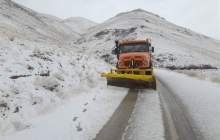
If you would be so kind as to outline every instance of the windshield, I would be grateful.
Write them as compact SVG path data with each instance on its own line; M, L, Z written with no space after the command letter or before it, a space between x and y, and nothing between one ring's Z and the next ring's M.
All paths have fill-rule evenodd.
M148 52L149 51L149 47L145 44L139 44L137 45L126 45L120 46L120 53L135 52Z

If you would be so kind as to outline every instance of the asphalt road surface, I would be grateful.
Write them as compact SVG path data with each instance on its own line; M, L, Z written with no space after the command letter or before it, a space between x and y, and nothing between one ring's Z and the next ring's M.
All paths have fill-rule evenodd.
M137 98L138 94L138 90L136 90L130 89L128 93L122 102L114 113L110 119L107 123L97 135L95 140L121 140L123 134L126 127L131 114L135 105Z
M164 135L166 140L197 140L190 123L190 118L186 111L185 111L184 107L181 103L181 101L176 98L172 92L168 89L167 89L165 84L158 81L157 82L157 91L160 97L160 100L163 112L163 119L165 131ZM130 89L128 93L122 102L116 110L110 119L104 126L97 135L95 139L96 140L121 140L124 133L125 129L128 124L129 119L131 115L137 100L137 98L141 90L138 90Z

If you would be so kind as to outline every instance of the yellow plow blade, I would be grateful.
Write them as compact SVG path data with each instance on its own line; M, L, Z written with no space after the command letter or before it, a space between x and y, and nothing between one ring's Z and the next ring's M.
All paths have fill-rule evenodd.
M107 85L123 87L131 88L142 89L147 88L156 89L156 82L155 77L151 70L144 70L144 73L146 71L150 71L150 73L149 75L139 74L133 74L136 72L142 72L143 70L130 70L131 74L125 73L124 74L120 73L118 73L120 72L116 70L114 71L109 72L105 73L102 73L101 76L107 78Z
M108 72L110 73L102 73L101 75L102 77L111 78L121 78L128 79L139 80L150 81L154 80L154 76L152 75L143 75L129 74L124 74L112 73Z

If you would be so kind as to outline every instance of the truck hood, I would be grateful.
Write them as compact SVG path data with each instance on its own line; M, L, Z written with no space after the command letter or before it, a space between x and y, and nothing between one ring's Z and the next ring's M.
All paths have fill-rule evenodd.
M137 60L135 59L140 59L145 60L150 58L150 54L146 52L132 52L128 53L124 53L120 54L119 59L119 60L123 60L127 59L130 60L128 59L132 60L131 59Z

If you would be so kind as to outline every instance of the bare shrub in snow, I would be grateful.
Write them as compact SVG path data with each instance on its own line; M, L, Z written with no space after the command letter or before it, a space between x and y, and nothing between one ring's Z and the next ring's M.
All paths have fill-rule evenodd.
M10 37L9 39L10 41L14 41L16 39L14 37Z
M99 38L97 39L101 39L103 38L107 35L111 35L115 37L118 37L123 38L129 35L130 34L135 32L137 28L138 27L131 27L133 28L123 29L106 29L99 32L94 35L94 37Z
M42 87L47 90L52 91L58 91L58 86L61 85L57 82L56 78L52 77L46 77L44 78L37 78L35 82L35 84Z
M31 57L35 57L41 59L45 61L48 61L53 62L53 60L49 58L50 55L52 55L52 52L42 52L39 50L34 50L32 55L29 56ZM48 56L48 55L49 55L49 56Z
M0 103L0 108L8 108L8 104L4 102L2 103Z
M101 31L95 34L94 36L98 38L103 37L105 35L109 34L111 32L108 30L105 30Z
M30 77L32 75L27 74L29 75L15 75L8 77L11 79L17 79L23 77Z
M23 122L17 121L15 121L12 123L15 129L15 130L20 131L26 129L30 127L30 125L22 123Z
M60 74L62 73L58 74L60 73L55 73L54 76L55 78L61 81L65 81L64 77Z
M103 59L104 59L104 61L110 64L114 64L115 60L114 62L114 56L113 56L109 54L105 54L100 57Z
M27 69L30 70L34 70L34 67L30 65L27 65Z

